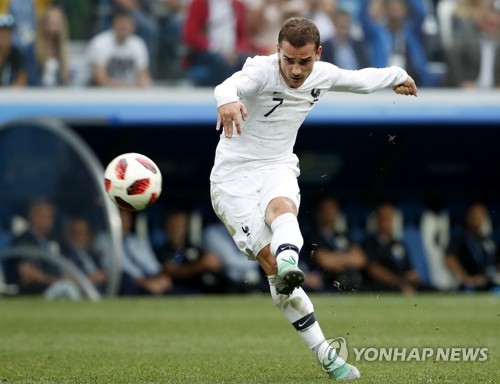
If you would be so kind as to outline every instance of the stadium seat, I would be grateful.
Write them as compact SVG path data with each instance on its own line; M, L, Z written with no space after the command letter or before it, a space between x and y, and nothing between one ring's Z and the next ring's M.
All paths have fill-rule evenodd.
M403 232L404 240L409 250L409 254L412 262L412 265L419 274L422 279L423 283L427 285L431 283L430 279L430 275L427 262L427 258L422 234L420 227L412 224L404 226Z
M435 213L431 211L427 211L422 215L421 224L423 245L427 263L430 283L435 287L441 290L450 290L456 288L457 284L445 264L445 250L449 243L450 224L449 217L447 212Z
M421 218L423 214L427 209L427 207L421 200L413 198L409 199L411 198L400 201L397 205L401 211L404 217L404 224L409 225L411 224L415 226L419 226Z
M347 219L347 226L349 230L349 236L351 241L356 244L360 244L364 239L366 235L366 228L367 216L369 215L369 211L367 207L363 204L358 202L342 202L341 208L343 213Z

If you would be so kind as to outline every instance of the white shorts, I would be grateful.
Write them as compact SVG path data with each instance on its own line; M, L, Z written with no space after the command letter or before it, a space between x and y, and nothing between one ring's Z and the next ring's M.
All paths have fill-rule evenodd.
M298 211L300 203L300 193L295 169L283 168L267 169L254 172L250 175L232 180L219 183L211 182L211 200L215 213L224 224L240 250L251 260L256 260L257 254L267 245L271 243L272 233L270 228L265 221L265 215L266 209L271 200L278 197L286 197L294 202Z

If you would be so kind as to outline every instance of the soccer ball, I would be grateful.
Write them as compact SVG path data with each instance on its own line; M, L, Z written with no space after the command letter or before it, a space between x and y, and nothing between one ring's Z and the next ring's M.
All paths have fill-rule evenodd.
M139 211L145 209L153 203L159 198L162 188L162 177L159 169L153 161L144 155L136 153L127 153L119 156L112 160L106 168L104 174L105 188L108 195L114 204L123 209L133 211Z

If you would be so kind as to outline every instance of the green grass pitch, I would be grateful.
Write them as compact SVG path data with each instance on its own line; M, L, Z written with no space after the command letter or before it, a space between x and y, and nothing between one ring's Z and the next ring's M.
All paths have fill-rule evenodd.
M269 295L243 296L172 297L104 300L98 303L57 301L53 302L30 298L0 298L0 383L290 383L331 383L293 328L274 306ZM361 383L500 383L500 297L489 295L425 295L410 297L391 295L336 294L312 296L317 316L327 337L343 336L347 339L351 362L358 366L362 375ZM486 347L490 353L486 362L446 362L429 359L423 362L355 361L351 349L364 347L429 347Z

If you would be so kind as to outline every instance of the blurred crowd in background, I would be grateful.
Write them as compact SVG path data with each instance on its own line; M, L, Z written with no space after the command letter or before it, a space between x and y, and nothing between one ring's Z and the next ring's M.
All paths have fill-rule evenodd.
M497 235L494 231L488 207L480 202L436 213L420 205L404 204L400 206L389 202L382 202L365 210L345 208L333 196L325 195L316 200L309 214L299 216L305 242L300 259L301 268L306 272L305 290L322 293L359 292L390 292L410 295L419 292L489 291L495 294L500 294L500 261ZM166 210L161 208L138 213L120 211L122 238L122 252L119 265L120 282L117 293L121 295L179 295L202 294L255 293L268 291L267 280L257 262L248 260L238 249L223 224L216 219L208 206L203 209L188 209L173 204ZM0 286L5 294L9 287L16 287L16 293L41 294L48 298L81 298L81 293L73 277L51 261L51 257L62 257L72 262L103 295L111 272L111 246L109 233L99 231L86 214L69 215L52 202L44 199L35 199L30 204L25 218L16 217L12 233L0 233L3 247L36 247L49 255L48 259L16 257L2 260L4 282Z
M395 65L405 68L421 87L493 88L500 86L500 0L186 0L0 0L0 85L5 86L70 86L147 87L155 85L177 85L214 86L239 69L249 55L276 53L277 33L283 21L291 16L303 16L315 20L320 30L323 49L322 59L346 69Z

